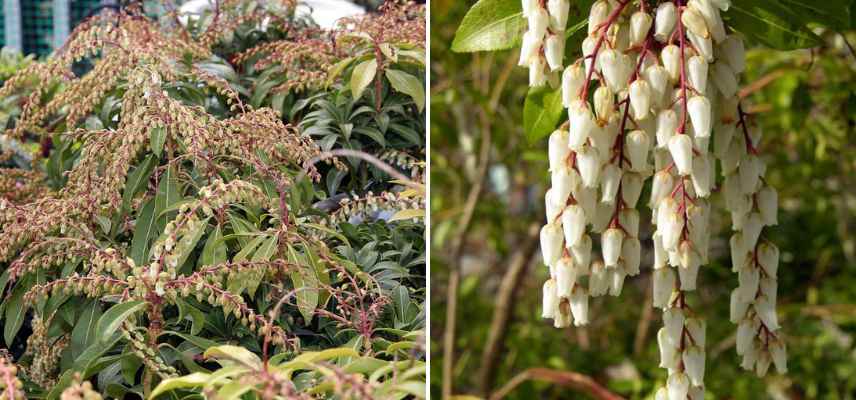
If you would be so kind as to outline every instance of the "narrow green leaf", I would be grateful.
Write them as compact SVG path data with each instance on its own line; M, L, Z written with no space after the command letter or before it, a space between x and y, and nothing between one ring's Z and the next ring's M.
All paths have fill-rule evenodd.
M851 0L776 0L788 9L805 23L815 23L839 30L847 30L851 29L851 4L856 4Z
M269 261L276 252L277 250L278 236L272 234L264 243L260 245L258 249L253 255L252 260L258 262ZM253 297L263 277L263 273L255 271L254 276L249 277L245 285L250 296Z
M204 328L205 322L205 315L202 311L183 300L176 298L176 302L179 308L179 320L183 320L185 316L189 316L191 320L191 329L190 331L191 335L197 335Z
M16 286L8 300L5 303L4 335L4 338L7 348L11 347L13 340L22 326L27 309L24 304L23 297L26 293L29 287L23 281Z
M530 89L525 100L523 114L525 135L529 143L531 144L548 135L554 130L562 118L563 112L562 98L560 89L553 90L547 87L536 87Z
M256 369L261 366L261 360L257 355L242 347L231 345L222 345L209 348L204 352L204 357L209 358L213 358L219 360L230 360L251 368Z
M166 379L160 382L151 393L149 399L155 399L162 394L164 394L173 390L202 386L207 383L210 376L210 374L198 372L179 377Z
M354 99L358 99L362 97L363 92L368 85L372 82L376 74L377 67L377 63L376 59L369 59L371 60L364 61L356 65L353 70L350 82L350 88Z
M305 267L294 271L289 274L296 292L296 296L298 308L304 318L304 322L308 325L311 321L315 310L319 302L318 284L314 271L308 271ZM289 255L289 260L293 263L301 266L306 264L304 256L296 252L293 246L288 245Z
M177 244L174 250L177 252L177 262L176 267L179 268L184 264L191 253L204 233L210 218L209 216L193 230L182 237L181 241L182 243ZM185 243L184 243L185 239L189 240Z
M198 266L207 266L216 265L224 262L227 260L226 245L223 240L222 230L218 224L207 239L201 255L198 262Z
M174 167L171 166L161 175L157 193L155 199L155 214L160 221L161 212L165 210L181 199L177 175Z
M149 242L155 235L156 228L155 213L155 200L149 200L142 208L137 219L131 246L131 257L134 261L136 265L144 265L148 251Z
M102 342L113 336L113 334L126 319L136 312L144 309L147 303L141 300L116 304L106 311L98 320L97 327L98 341Z
M424 85L419 78L403 71L392 69L386 69L386 75L394 89L408 95L412 98L418 109L421 112L424 107L425 99L425 92Z
M481 0L472 6L463 19L455 35L451 48L455 52L491 51L508 49L514 47L520 42L526 23L522 16L522 9L520 0Z
M150 132L150 147L152 151L158 158L161 156L166 138L167 134L167 131L164 126L160 126L151 127Z
M774 49L783 50L789 50L813 47L821 44L822 40L807 28L798 16L782 5L775 1L763 0L742 0L733 3L728 12L729 25L749 38Z
M96 326L98 321L102 314L100 304L94 300L88 302L84 307L82 313L75 323L72 331L71 340L71 349L72 353L75 358L96 341Z
M153 170L156 163L154 157L150 156L144 159L129 175L124 187L123 196L123 208L128 209L133 198L141 189L145 188L145 184L148 180Z

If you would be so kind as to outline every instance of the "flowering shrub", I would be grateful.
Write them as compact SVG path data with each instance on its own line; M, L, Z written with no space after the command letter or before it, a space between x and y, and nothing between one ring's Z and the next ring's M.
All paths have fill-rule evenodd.
M339 35L364 35L373 46L424 52L424 9L391 1L380 15L354 19L336 31L322 31L293 16L294 2L224 1L218 8L184 25L176 13L154 21L133 7L101 13L77 27L66 44L44 61L30 64L8 79L0 93L25 95L22 112L2 138L14 142L34 141L40 144L29 169L0 169L0 282L7 295L3 305L4 338L17 367L0 367L9 376L10 397L41 396L48 398L153 397L171 390L208 396L250 392L259 398L364 395L423 396L422 322L417 320L424 296L424 259L405 254L406 265L379 267L363 254L353 259L352 224L376 224L375 241L397 230L411 231L409 253L423 250L421 141L391 158L384 146L352 152L322 145L305 132L314 128L294 105L329 92L341 93L349 83L327 73L354 45ZM401 124L419 127L424 99L377 75L367 79L381 89L368 101L361 91L350 90L350 101L373 115L395 103ZM308 44L329 39L344 53L332 52L321 59L305 58L305 49L278 46L289 41ZM374 179L343 193L338 184L362 179L350 160L365 160L374 167ZM230 381L199 380L217 362L224 367L247 366ZM386 18L401 19L402 36L382 36L369 28ZM254 77L263 49L275 49L263 74L280 83L273 85ZM92 63L89 72L74 73L80 62ZM425 63L409 65L417 78ZM320 74L325 76L325 85L310 84ZM378 73L393 63L384 60L377 65ZM296 62L307 71L294 76ZM288 378L278 374L288 365Z

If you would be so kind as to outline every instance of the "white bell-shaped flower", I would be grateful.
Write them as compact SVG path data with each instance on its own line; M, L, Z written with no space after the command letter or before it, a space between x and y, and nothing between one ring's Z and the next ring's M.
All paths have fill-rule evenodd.
M631 16L630 23L630 46L640 46L645 39L653 23L653 17L649 14L641 11L637 11Z
M677 113L672 109L663 109L658 115L657 120L656 131L657 147L664 149L668 147L669 140L675 135L678 125L678 120Z
M585 71L583 66L579 64L572 64L563 70L562 79L562 92L563 106L568 109L576 99L577 100L580 92L586 80Z
M525 19L534 12L540 7L540 0L522 0L522 14Z
M590 135L590 142L603 160L608 160L612 155L613 146L618 133L617 116L613 116L608 124L602 127L599 127L593 130Z
M670 336L665 328L660 328L657 333L657 337L660 356L660 361L659 366L662 368L667 368L672 369L677 367L679 359L678 344Z
M679 308L669 308L663 312L663 320L666 333L672 343L680 343L684 326L685 317L683 311Z
M563 300L564 299L559 298L559 302L554 318L554 328L564 328L570 326L572 322L572 317L569 306L568 302Z
M741 298L745 301L752 301L755 297L758 291L760 277L759 270L753 266L748 265L738 269L738 278L740 294Z
M588 22L588 33L590 37L597 32L603 27L609 16L609 5L607 1L603 0L599 0L592 5L590 11Z
M561 129L556 129L550 136L548 142L548 148L549 168L551 171L556 170L561 167L566 167L568 158L570 154L570 149L568 145L569 136L568 131Z
M536 36L534 32L528 31L523 34L519 59L518 64L520 66L529 66L531 61L538 56L539 51L542 44L542 39Z
M554 318L558 307L559 299L556 294L556 287L554 279L549 279L543 284L542 299L542 318Z
M574 320L574 326L583 326L588 324L589 320L589 305L588 307L589 297L584 288L578 288L571 294L570 301L571 310Z
M725 27L718 9L708 0L690 0L688 7L697 10L704 19L710 35L714 42L719 43L723 41L726 36Z
M670 138L669 141L668 148L677 168L679 174L684 176L688 175L692 172L693 160L693 150L691 138L685 134L678 134Z
M577 172L568 167L564 166L551 172L551 178L552 188L554 192L555 199L563 204L566 203L569 196L578 183Z
M591 147L585 146L577 152L577 164L581 177L583 185L589 188L593 188L598 187L601 168L601 161L598 152Z
M663 243L665 248L670 251L679 249L678 247L684 226L684 221L682 215L676 213L672 213L667 216L664 224L663 225ZM677 263L670 261L670 264L679 266L680 262Z
M733 323L738 323L743 320L746 315L750 302L744 299L739 289L736 289L732 291L730 298L730 321Z
M728 150L734 136L736 128L733 123L722 123L720 122L715 124L714 131L717 132L713 135L714 145L714 154L719 158L724 158L726 151Z
M593 242L589 235L583 234L577 244L569 248L573 260L578 269L587 269L591 263L591 258ZM586 275L582 272L579 272L578 275Z
M712 185L711 176L712 160L706 155L698 156L693 158L693 167L691 175L693 186L697 195L701 197L708 197L710 194Z
M636 130L629 133L626 138L625 150L633 170L638 171L644 171L648 166L648 153L651 146L651 140L647 133L641 130Z
M778 286L777 281L778 280L767 277L762 277L759 282L759 289L762 295L769 299L772 304L776 304L777 300L777 290Z
M617 265L620 255L621 255L622 243L624 239L624 233L621 229L615 228L609 228L602 235L602 248L604 260L604 264L608 267L613 267Z
M742 156L745 154L745 147L742 140L737 140L739 136L735 136L728 149L722 157L721 159L722 171L723 175L730 175L736 171L741 161Z
M698 386L702 385L705 371L705 353L702 347L696 346L691 346L683 351L683 355L682 357L686 374L689 378L692 384Z
M758 347L754 343L745 350L740 366L745 370L750 371L754 371L757 360L758 362L759 351Z
M646 118L651 111L652 101L652 92L649 83L644 80L638 79L630 84L629 91L631 111L635 120L642 120Z
M775 189L769 186L764 186L756 195L759 210L761 215L762 223L767 226L777 225L778 203L778 195Z
M571 257L561 257L555 266L556 296L564 298L569 298L576 282L576 273Z
M547 35L544 45L544 52L546 61L550 71L559 71L563 66L565 41L564 32L559 32L561 33Z
M555 265L555 264L561 256L563 247L563 233L561 228L558 224L548 223L540 230L540 240L543 259L546 265Z
M661 309L667 307L676 282L675 274L671 268L660 268L653 271L653 306Z
M643 77L649 84L651 88L652 104L655 106L660 107L664 105L666 94L668 93L669 77L668 73L664 67L660 65L654 65L643 70Z
M572 204L567 206L562 214L562 225L565 237L566 248L568 247L577 245L585 232L586 223L587 223L584 211L579 205Z
M598 69L593 56L595 48L597 47L597 39L592 37L588 37L582 41L581 47L584 60L586 76L590 76L594 79L594 74L591 73L593 68Z
M769 330L775 330L779 329L779 326L774 302L773 302L765 296L757 298L754 306L759 318Z
M692 56L687 62L687 70L690 82L693 88L700 93L705 93L707 87L708 67L707 61L702 56Z
M687 318L685 321L685 326L695 345L703 349L706 344L706 324L704 320L700 318Z
M547 67L544 61L541 57L535 57L530 60L529 69L529 85L532 87L538 87L546 85L548 77L547 72Z
M617 196L623 172L616 164L610 163L603 167L601 174L601 202L609 204L613 204Z
M709 100L703 96L695 96L688 100L687 109L691 123L692 123L694 134L699 137L709 137L711 130L711 105Z
M548 13L550 17L550 27L558 31L563 31L566 27L570 4L569 0L547 0L546 5Z
M591 132L596 126L592 113L587 103L581 100L576 100L572 102L571 106L568 110L569 116L569 147L573 150L579 151L581 147L585 144Z
M614 213L615 207L614 202L607 203L603 202L599 202L597 205L597 209L596 214L592 221L592 230L595 232L602 232L607 229L607 227L612 220Z
M675 45L666 45L661 52L661 59L664 67L667 72L672 83L677 82L680 77L681 67L681 52L679 47Z
M743 225L743 234L744 244L747 249L754 249L759 239L763 226L759 213L751 213Z
M539 6L530 12L527 17L528 21L528 31L534 33L535 37L540 40L544 38L546 34L549 23L549 16L546 9Z
M729 9L731 4L731 0L710 0L713 5L714 5L722 11L725 12Z
M583 185L578 185L572 193L578 204L582 207L587 217L587 221L591 223L597 210L597 187L587 187Z
M608 276L606 268L600 260L592 262L589 280L589 292L591 296L598 297L607 294L610 284L609 276Z
M617 50L611 49L606 49L601 52L598 58L598 62L600 63L600 67L607 84L612 91L616 93L620 92L627 87L630 76L633 71L633 66L631 66L631 61L628 56Z
M621 256L626 274L630 276L634 276L638 275L640 271L641 255L641 244L638 238L634 237L629 237L623 240L621 252Z
M557 219L564 209L567 198L566 197L564 202L551 187L545 194L545 211L547 221L553 221Z
M685 7L681 14L681 20L689 32L703 38L709 38L710 34L706 23L703 16L695 8L689 7Z
M732 262L732 271L737 272L747 264L749 253L749 249L745 248L745 243L743 239L743 235L741 232L737 232L730 237L730 251Z
M613 92L606 86L602 86L595 90L593 98L595 113L597 120L601 123L609 121L615 110L615 97Z
M701 263L700 256L692 247L688 241L683 241L679 247L678 252L680 260L680 267L678 268L680 283L681 281L681 289L687 291L694 291L697 287L697 278Z
M781 340L777 339L775 340L771 340L769 344L769 350L771 357L776 369L779 374L783 374L787 373L787 357L786 344Z
M624 282L627 275L621 268L608 268L607 272L609 283L609 295L616 297L620 295L623 289Z
M719 46L721 57L732 69L736 73L742 73L745 69L745 49L743 41L737 36L733 34L727 37Z
M697 35L692 32L687 32L687 36L694 48L698 51L699 55L703 56L709 63L714 61L714 57L713 44L711 39L702 37Z
M712 76L717 88L724 97L728 98L734 96L737 92L738 87L737 76L728 64L723 62L716 62L712 68Z
M655 16L655 24L654 22L655 31L654 35L657 40L661 42L666 42L672 33L676 25L677 19L677 11L675 5L671 2L663 2L658 5Z
M622 177L622 188L621 192L623 201L628 208L636 208L636 206L640 197L644 183L644 179L643 176L637 173L627 172Z
M751 319L742 319L739 324L736 335L736 351L738 355L744 355L746 351L752 348L755 337L755 332L757 328Z
M667 388L669 395L669 400L686 400L689 391L690 381L686 374L682 372L676 372L669 375L666 388Z
M627 234L631 237L638 237L640 219L638 210L630 208L623 208L618 214L619 223Z
M779 249L772 243L765 241L757 245L757 257L767 276L773 279L777 279L777 272L779 264Z
M662 269L667 266L668 258L668 254L664 246L663 241L662 234L656 231L652 237L654 244L654 260L653 269Z

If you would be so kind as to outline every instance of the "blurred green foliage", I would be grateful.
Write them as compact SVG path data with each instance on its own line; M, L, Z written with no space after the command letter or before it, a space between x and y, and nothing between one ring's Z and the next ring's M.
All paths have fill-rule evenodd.
M709 398L850 399L856 397L856 240L853 233L856 224L856 55L840 34L816 28L823 45L811 50L781 51L752 47L743 84L750 93L745 103L763 134L761 149L768 164L767 180L780 191L780 221L770 237L782 250L779 284L779 313L789 350L789 374L758 378L740 369L733 343L736 327L727 321L729 294L738 279L731 271L727 243L730 228L725 215L716 216L711 265L703 267L699 291L691 301L708 321L707 393ZM529 225L543 223L543 195L548 182L545 138L528 145L523 130L523 101L527 91L526 71L516 67L516 50L491 53L456 54L449 50L456 28L473 1L436 0L432 2L432 55L431 168L432 258L431 393L438 397L441 389L447 282L451 266L462 271L455 342L454 393L479 395L478 374L499 287L512 255L526 239ZM643 274L628 281L621 297L598 298L592 303L590 327L556 330L540 317L541 285L547 275L537 251L520 281L505 341L495 367L494 391L526 368L542 367L588 374L622 396L633 399L652 398L654 389L665 380L665 371L659 368L655 332L661 324L659 313L645 303L650 290L650 260L643 259ZM449 259L449 245L455 241L468 194L478 176L479 152L486 143L490 157L483 192L475 207L472 222L463 239L463 251L460 260ZM513 391L509 398L586 398L566 388L528 381ZM642 224L643 248L650 247L650 226ZM856 34L847 34L850 43L856 42Z

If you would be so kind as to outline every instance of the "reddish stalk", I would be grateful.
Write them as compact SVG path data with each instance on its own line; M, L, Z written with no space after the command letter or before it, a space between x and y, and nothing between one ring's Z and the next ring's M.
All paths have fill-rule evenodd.
M580 91L580 99L584 101L587 99L592 75L595 69L595 66L598 54L606 38L606 35L610 26L618 19L618 17L624 9L630 2L630 0L622 0L619 4L617 8L610 13L606 21L599 25L596 30L599 36L595 47L590 55L584 56L584 58L592 58L592 67L588 70L586 80Z
M686 129L686 125L688 117L687 102L687 91L685 54L686 46L686 40L682 18L683 9L680 4L680 0L676 0L675 3L678 11L677 22L677 28L680 52L680 80L681 90L682 112L681 120L677 132L679 134L684 134Z

